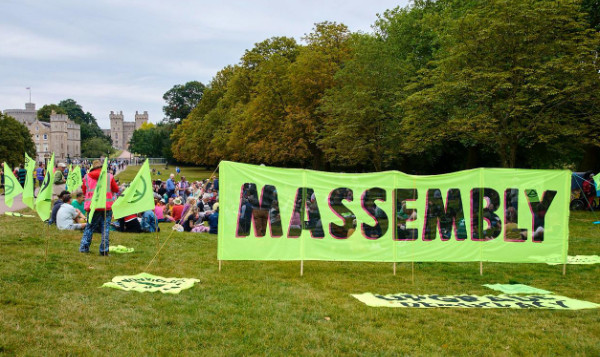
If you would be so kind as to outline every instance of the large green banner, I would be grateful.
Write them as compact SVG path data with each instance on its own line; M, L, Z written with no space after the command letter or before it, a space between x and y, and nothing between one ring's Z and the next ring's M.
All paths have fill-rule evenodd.
M331 173L297 169L284 169L223 161L220 165L218 260L328 260L398 262L407 261L438 261L453 262L476 261L511 262L564 262L567 256L570 186L571 172L558 170L476 169L434 176L414 176L395 171L360 174Z

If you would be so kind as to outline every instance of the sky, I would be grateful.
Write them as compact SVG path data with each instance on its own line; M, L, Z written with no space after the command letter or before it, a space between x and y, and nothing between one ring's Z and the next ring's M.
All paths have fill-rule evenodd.
M63 99L72 98L95 116L101 128L109 128L109 111L123 111L126 121L133 121L135 112L148 111L151 122L159 122L164 116L162 108L165 104L162 95L175 85L197 80L207 84L219 70L228 65L238 63L245 50L252 48L254 44L274 36L289 36L299 40L313 29L314 23L332 21L346 24L351 31L371 32L378 13L400 6L406 6L409 0L344 0L236 1L142 0L98 0L94 1L66 0L50 1L0 0L0 110L23 108L30 98L27 87L31 87L31 98L37 109L46 104L56 104Z

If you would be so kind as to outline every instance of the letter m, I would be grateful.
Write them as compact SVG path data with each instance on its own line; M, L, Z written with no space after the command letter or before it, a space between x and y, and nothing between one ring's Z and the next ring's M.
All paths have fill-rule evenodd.
M250 235L251 228L254 228L255 237L265 237L267 226L270 226L270 233L271 237L282 237L282 228L281 219L276 219L272 221L272 215L279 215L277 191L274 185L264 185L259 196L257 190L257 185L253 183L244 183L241 189L236 232L236 237L246 237Z

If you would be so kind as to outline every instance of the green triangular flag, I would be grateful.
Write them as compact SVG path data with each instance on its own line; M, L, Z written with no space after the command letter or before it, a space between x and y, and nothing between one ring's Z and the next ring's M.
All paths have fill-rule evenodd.
M53 182L54 156L54 152L48 164L45 176L41 187L38 193L35 203L35 209L43 222L49 219L51 215L52 204Z
M132 214L154 209L154 195L148 159L146 160L130 185L112 206L113 216L116 219Z
M34 160L29 157L27 153L25 153L25 163L26 177L24 187L23 195L22 199L24 204L25 204L32 209L34 209L34 198L35 178L34 173L36 164Z
M17 179L14 175L12 171L5 161L4 163L5 189L5 203L8 207L12 207L14 198L23 192L23 189Z
M68 176L66 181L68 190L72 193L77 190L82 186L82 182L81 171L80 166L76 166L75 168L72 168L70 164Z
M91 200L89 218L90 223L93 218L94 213L96 209L105 209L106 207L107 179L108 181L107 168L107 158L105 158L94 192Z

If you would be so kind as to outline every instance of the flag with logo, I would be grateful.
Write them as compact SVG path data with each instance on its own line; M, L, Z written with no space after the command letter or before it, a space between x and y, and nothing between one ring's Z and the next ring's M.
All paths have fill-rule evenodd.
M90 222L92 220L94 213L96 209L106 209L107 182L108 178L107 169L107 159L106 157L102 166L100 174L91 200L89 218Z
M8 207L12 207L14 198L23 192L23 189L17 179L8 165L4 162L5 190L5 203Z
M600 171L598 174L594 175L593 179L595 184L596 189L596 193L597 197L600 197Z
M154 209L154 196L149 164L147 159L130 185L112 206L113 216L116 219L140 212Z
M34 174L35 172L35 161L31 158L25 152L25 163L26 177L25 181L23 194L22 199L24 204L25 204L32 209L34 209L34 200L35 178Z
M81 171L80 166L77 166L73 169L71 164L69 167L69 171L66 182L67 183L67 187L68 189L71 193L77 190L82 186L82 182Z
M35 202L35 209L43 222L49 219L51 215L52 203L53 181L54 157L54 153L48 163L48 164L45 176Z

